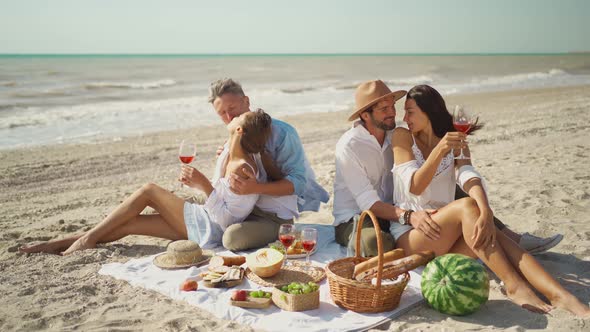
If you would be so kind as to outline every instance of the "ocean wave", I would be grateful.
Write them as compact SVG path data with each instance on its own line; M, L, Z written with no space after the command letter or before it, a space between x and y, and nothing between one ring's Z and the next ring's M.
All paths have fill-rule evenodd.
M391 85L400 86L409 85L414 86L412 85L427 84L432 84L434 81L434 79L430 77L425 75L420 75L422 76L418 76L396 79L392 79L384 81L387 85Z
M93 82L85 84L85 88L90 90L95 89L115 88L122 89L154 89L176 85L178 83L174 80L170 79L165 79L161 80L147 82Z
M13 87L17 86L17 83L13 81L0 81L0 86L5 87Z
M435 81L433 78L425 75L419 75L421 76L416 76L401 78L383 80L386 85L393 86L412 86L420 84L431 84ZM337 84L334 88L337 90L352 90L356 89L361 82L350 82L346 83Z
M56 97L60 97L69 96L72 94L65 90L40 90L42 91L34 90L24 90L20 91L16 91L9 94L10 97L21 98L37 98Z
M558 76L564 76L569 75L564 70L558 69L552 69L547 72L535 72L501 76L493 76L481 79L473 79L471 83L478 85L511 85L517 83L521 83L530 81L543 80L554 78Z
M47 108L29 107L5 115L0 118L0 129L12 129L22 127L47 127L58 128L61 124L69 122L83 122L96 124L97 120L111 119L115 122L131 114L143 114L147 117L170 111L191 113L200 107L208 107L205 96L200 97L196 97L165 99L150 101L123 101L105 102L84 104L68 106L60 106Z
M289 94L293 94L300 93L308 91L313 91L317 89L318 88L310 87L295 87L291 88L284 88L280 89L281 92Z

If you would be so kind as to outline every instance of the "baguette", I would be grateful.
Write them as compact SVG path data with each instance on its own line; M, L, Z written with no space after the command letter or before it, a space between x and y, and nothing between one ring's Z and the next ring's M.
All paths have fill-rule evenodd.
M372 257L372 258L361 263L355 265L353 274L353 278L356 278L358 274L363 272L372 268L378 268L378 257ZM383 263L385 267L385 263L393 261L402 257L404 257L405 254L403 249L397 249L389 251L383 254Z
M244 264L246 260L246 256L214 256L210 259L209 266L211 268L213 268L221 266L226 266L230 267L236 265L240 265Z
M419 266L424 265L434 258L434 252L430 251L424 251L392 261L384 265L381 279L393 279L404 273L414 269ZM371 282L372 278L376 277L377 273L378 267L374 267L359 274L354 278L358 281Z

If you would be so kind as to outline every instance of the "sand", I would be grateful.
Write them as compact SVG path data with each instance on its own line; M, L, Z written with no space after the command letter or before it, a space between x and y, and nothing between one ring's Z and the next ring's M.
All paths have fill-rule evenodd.
M0 308L0 330L127 330L250 331L250 327L215 318L207 312L150 291L133 287L125 282L96 274L102 264L127 260L164 251L168 240L137 236L65 257L47 254L22 254L17 252L18 246L27 242L57 238L66 234L88 230L127 196L148 181L173 189L178 171L177 150L179 140L185 137L198 140L197 168L211 176L216 149L227 135L223 126L214 126L196 130L174 131L86 144L47 146L0 151L0 292L3 302ZM564 233L565 240L550 252L536 256L545 268L586 304L590 299L590 175L588 168L590 141L590 87L577 87L492 93L449 97L447 104L464 103L479 111L487 127L470 139L474 164L487 179L492 206L497 216L516 231L546 236L558 233ZM576 318L562 310L553 310L550 315L533 314L514 305L501 294L499 283L495 279L491 284L490 300L483 309L468 317L451 317L422 306L396 320L380 326L378 330L452 331L527 330L568 331L585 329L590 321ZM332 195L335 143L350 124L346 122L347 110L329 113L309 114L284 118L297 128L319 181ZM299 222L331 223L331 201L317 213L305 213ZM398 103L398 120L404 115Z

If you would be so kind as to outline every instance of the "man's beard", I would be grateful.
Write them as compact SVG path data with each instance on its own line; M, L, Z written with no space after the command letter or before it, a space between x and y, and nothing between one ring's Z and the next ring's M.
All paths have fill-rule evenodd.
M388 125L383 121L379 121L374 118L372 113L370 113L371 123L376 127L383 130L387 131L395 129L396 127L395 118L392 125Z

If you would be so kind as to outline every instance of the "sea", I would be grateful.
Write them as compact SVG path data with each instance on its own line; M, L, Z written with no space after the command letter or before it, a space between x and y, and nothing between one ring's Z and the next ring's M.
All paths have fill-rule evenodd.
M262 108L275 117L297 114L347 110L353 107L355 86L366 80L381 79L392 89L408 89L417 84L429 84L445 95L538 88L573 86L590 84L590 53L579 54L517 55L434 55L423 54L409 55L134 55L0 55L0 150L27 146L119 140L124 136L140 135L154 132L214 125L220 122L207 98L209 83L219 78L230 77L241 82L253 108Z

